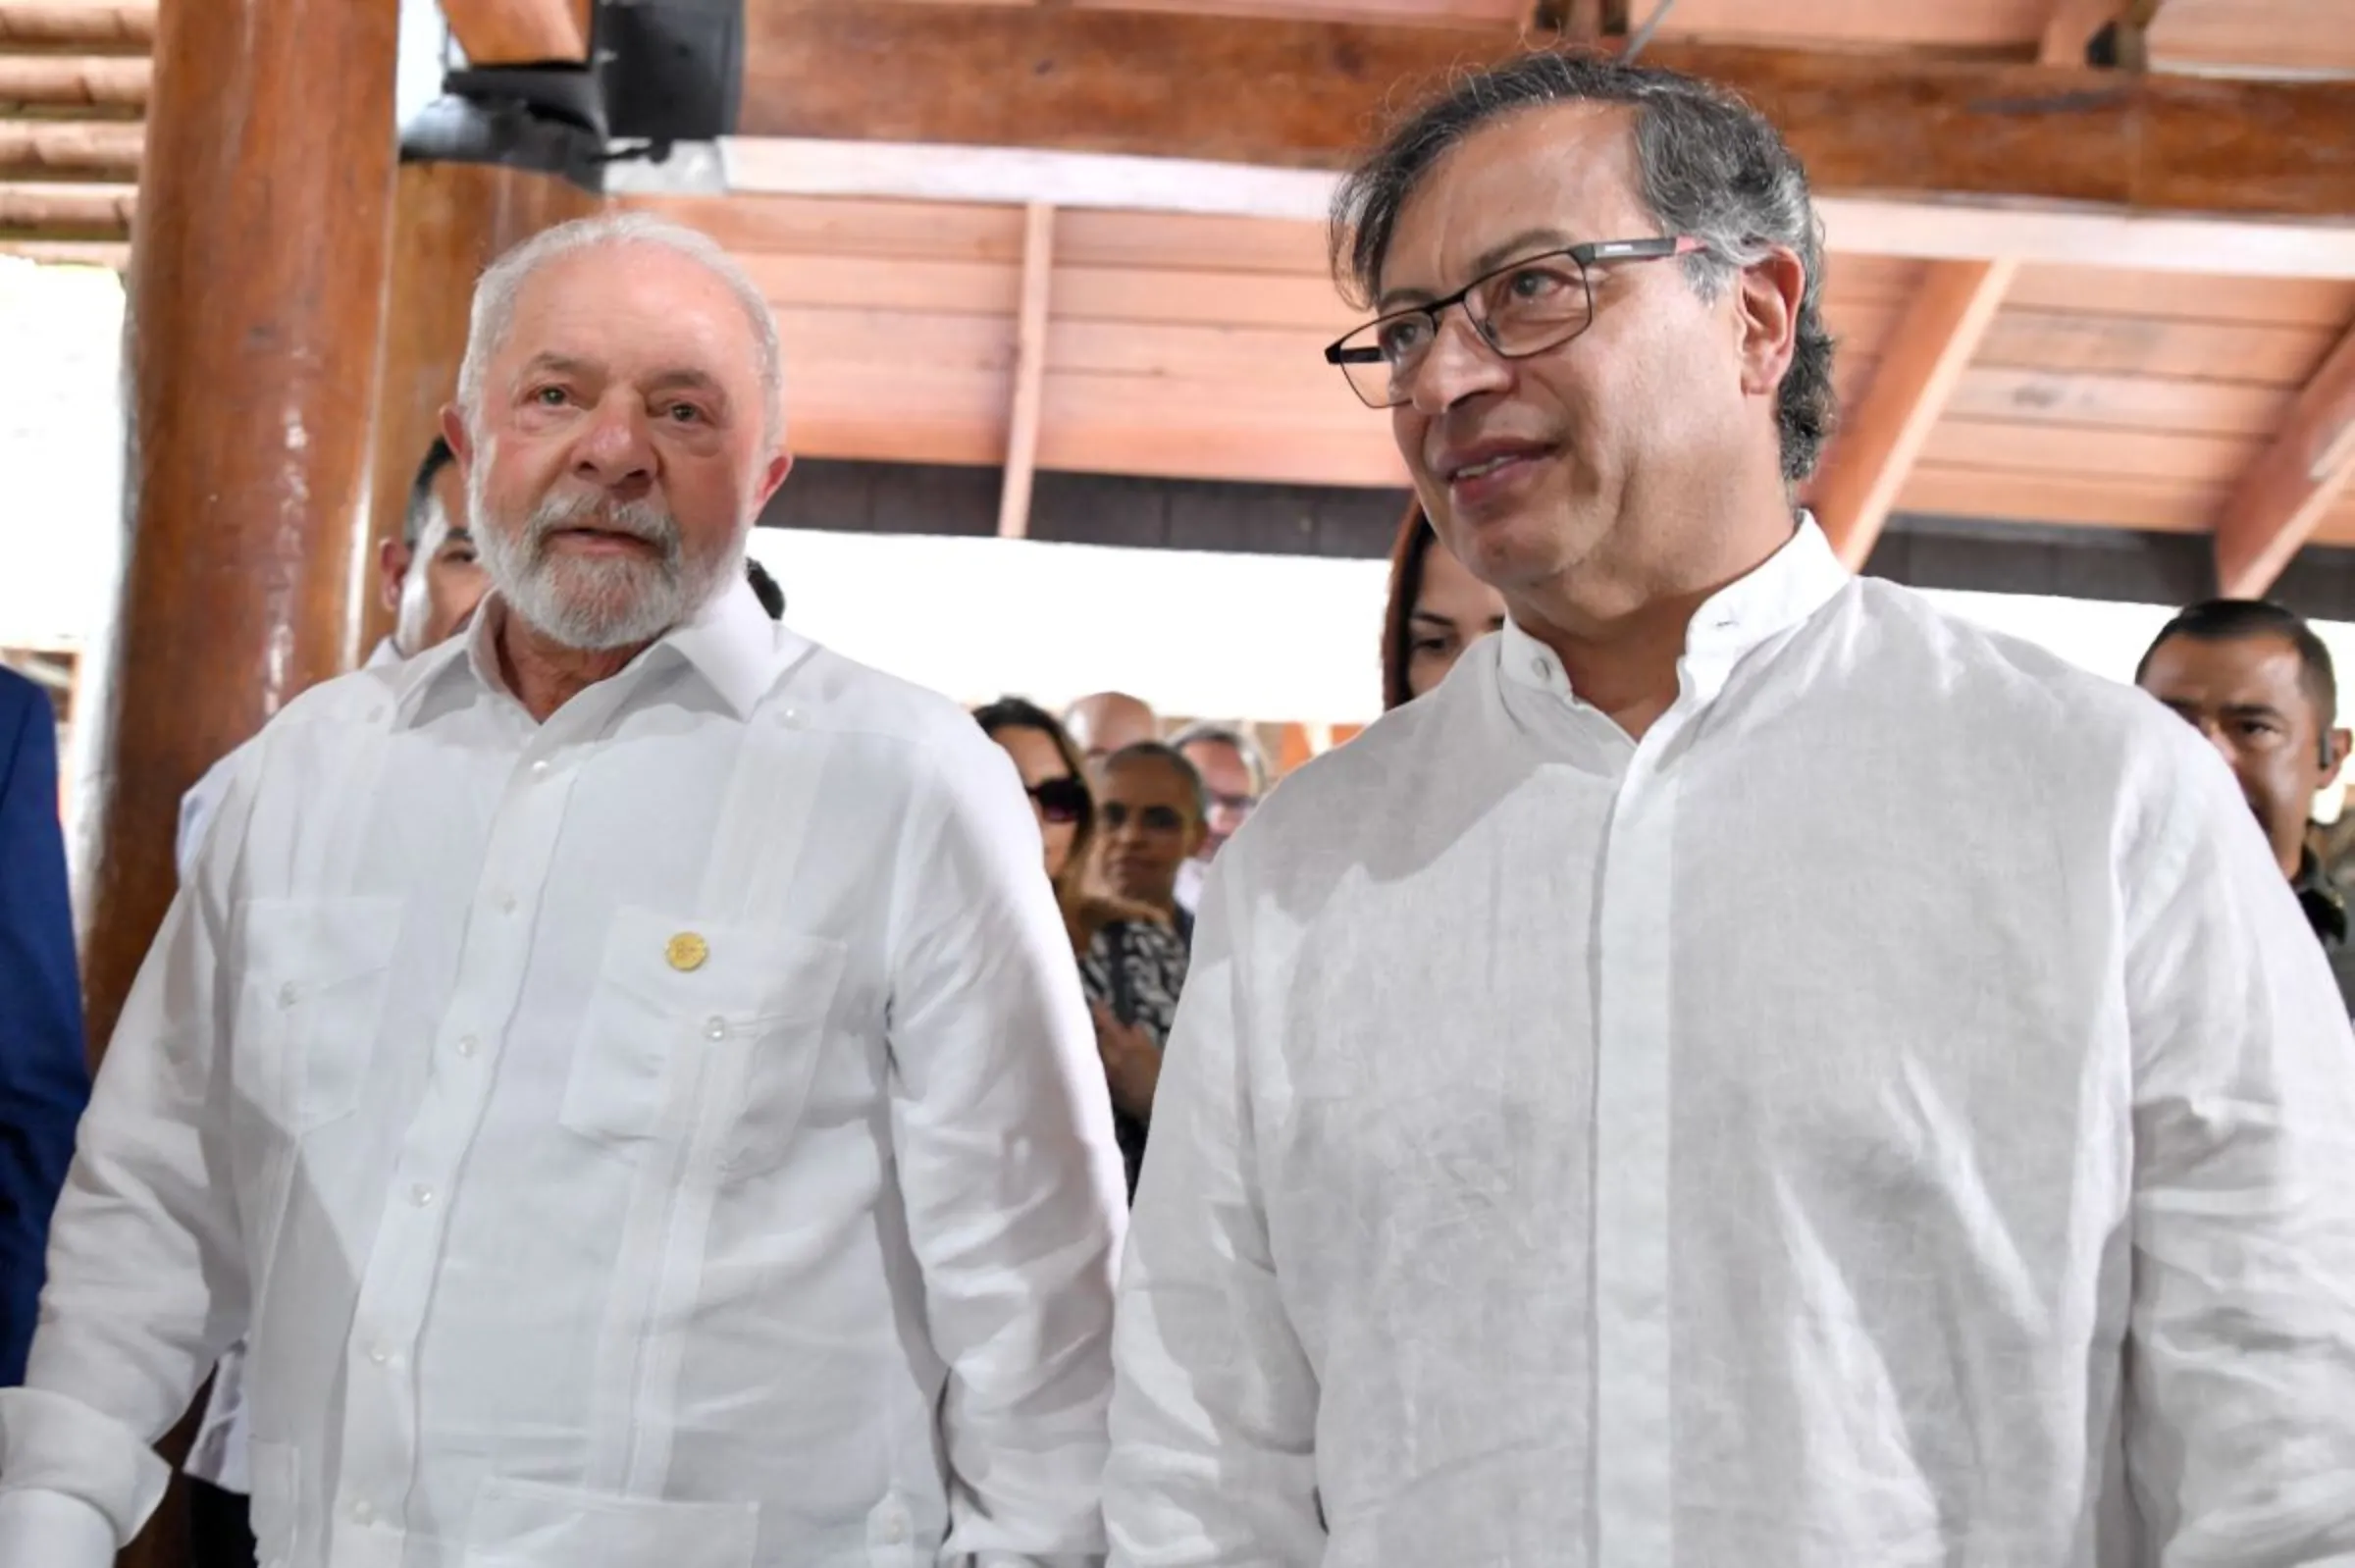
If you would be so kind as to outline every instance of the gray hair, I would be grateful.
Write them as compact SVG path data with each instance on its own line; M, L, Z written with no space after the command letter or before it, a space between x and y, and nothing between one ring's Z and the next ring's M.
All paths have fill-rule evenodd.
M583 218L547 230L505 253L484 273L474 291L468 341L458 380L458 402L469 427L478 431L490 361L501 349L511 329L516 301L526 281L540 269L566 256L593 248L635 244L664 247L700 264L730 287L742 306L753 333L764 397L764 439L771 451L782 447L784 436L783 353L776 325L763 292L736 259L707 235L645 212L620 212Z
M1197 722L1186 726L1170 738L1168 745L1182 754L1186 748L1198 744L1225 746L1236 753L1251 777L1253 795L1258 796L1266 791L1269 771L1264 754L1258 744L1240 728L1212 722Z
M1538 52L1464 78L1405 121L1339 187L1334 200L1330 244L1334 277L1361 306L1379 296L1382 272L1402 207L1439 160L1477 130L1517 111L1571 102L1632 106L1641 196L1665 235L1699 237L1706 248L1685 259L1687 279L1705 300L1718 296L1736 272L1782 246L1796 252L1806 273L1794 351L1776 400L1783 477L1795 485L1812 472L1837 418L1832 374L1833 342L1822 318L1823 239L1803 167L1770 123L1745 100L1720 86L1661 69L1633 66L1602 57Z

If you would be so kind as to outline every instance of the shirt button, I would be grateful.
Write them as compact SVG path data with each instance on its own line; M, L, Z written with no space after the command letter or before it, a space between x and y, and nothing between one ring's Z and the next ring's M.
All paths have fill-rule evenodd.
M290 1008L298 1001L300 993L298 986L292 982L287 982L279 989L278 1000L281 1008Z
M379 1344L371 1347L367 1353L369 1361L375 1366L382 1367L389 1365L392 1359L392 1353L386 1346Z
M371 1524L375 1518L375 1511L372 1504L365 1498L353 1500L349 1508L349 1515L354 1522L363 1525Z
M517 901L512 894L499 894L496 901L496 907L501 915L513 915L517 908Z
M724 1019L715 1016L706 1020L705 1032L707 1039L714 1041L724 1040L728 1034L727 1025Z
M479 1042L476 1036L469 1034L458 1039L455 1047L457 1054L464 1058L471 1059L478 1050Z
M907 1540L909 1529L907 1521L895 1515L884 1523L881 1534L884 1544L895 1545L903 1543Z
M545 780L550 772L550 763L544 759L535 762L531 765L530 772L534 780Z
M412 1187L410 1194L413 1205L422 1209L431 1205L435 1196L434 1190L429 1186L421 1183Z
M1552 672L1549 662L1543 657L1532 658L1531 665L1532 673L1542 680L1549 678Z
M777 711L774 722L779 726L788 728L799 727L801 715L798 709L793 707L786 707Z

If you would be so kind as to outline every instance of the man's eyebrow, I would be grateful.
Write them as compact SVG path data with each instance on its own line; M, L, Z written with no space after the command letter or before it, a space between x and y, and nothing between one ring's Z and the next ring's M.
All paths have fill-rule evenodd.
M1473 279L1483 278L1523 254L1543 254L1545 250L1565 248L1574 242L1565 232L1547 226L1522 231L1474 257L1471 274ZM1438 297L1433 291L1421 289L1390 289L1384 292L1374 306L1379 314L1389 314Z

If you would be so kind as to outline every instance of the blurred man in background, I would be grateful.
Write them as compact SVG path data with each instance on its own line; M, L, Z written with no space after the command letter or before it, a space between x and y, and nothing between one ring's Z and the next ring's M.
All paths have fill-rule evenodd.
M2136 683L2192 725L2224 758L2328 958L2343 999L2355 1012L2355 948L2350 948L2347 901L2309 841L2315 797L2335 782L2348 755L2350 734L2336 725L2337 692L2330 653L2301 616L2266 601L2213 600L2184 610L2163 629L2137 667Z
M1064 715L1065 728L1081 752L1092 773L1099 769L1106 758L1129 746L1159 739L1160 721L1153 708L1140 699L1121 692L1104 692L1081 698L1073 703Z

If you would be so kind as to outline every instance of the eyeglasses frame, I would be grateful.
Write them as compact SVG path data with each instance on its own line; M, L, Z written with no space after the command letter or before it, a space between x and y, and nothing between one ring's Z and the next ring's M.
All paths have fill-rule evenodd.
M1501 358L1514 360L1532 357L1574 341L1593 326L1596 314L1593 295L1593 269L1597 263L1666 259L1705 252L1708 242L1689 235L1585 242L1518 257L1480 275L1455 292L1418 306L1386 313L1358 326L1324 349L1326 362L1341 369L1351 391L1369 407L1381 409L1400 406L1411 400L1411 393L1379 403L1365 393L1348 371L1348 365L1386 363L1380 347L1347 348L1350 340L1388 322L1419 316L1430 320L1436 343L1442 311L1460 305L1483 344ZM1565 256L1577 263L1588 306L1581 324L1563 336L1509 353L1492 340L1486 322L1471 313L1468 302L1474 292L1496 278L1541 261Z

